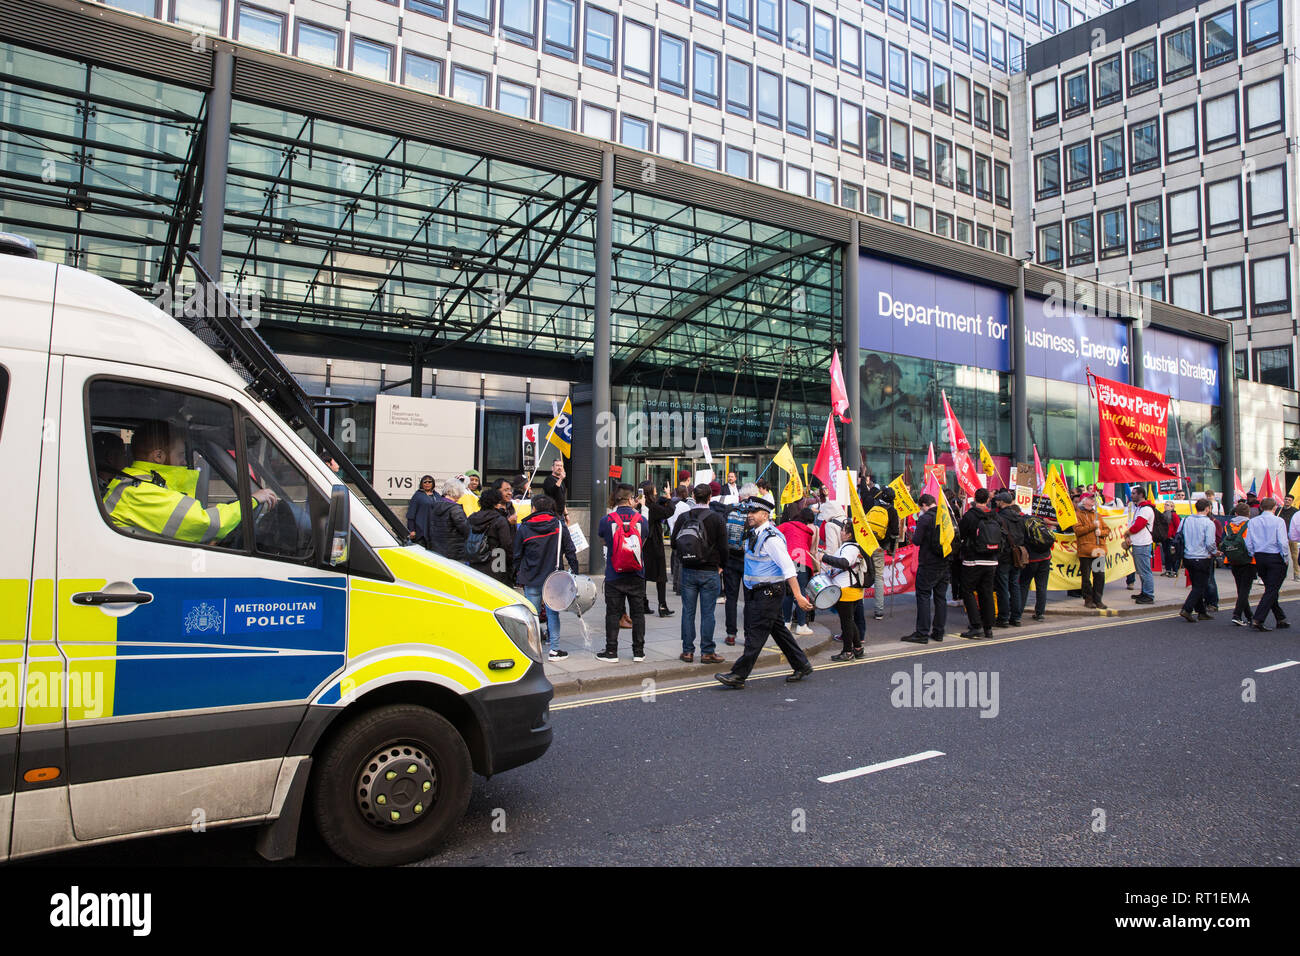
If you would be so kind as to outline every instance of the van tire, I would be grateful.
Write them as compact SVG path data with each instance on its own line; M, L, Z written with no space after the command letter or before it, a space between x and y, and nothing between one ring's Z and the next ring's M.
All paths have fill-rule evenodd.
M387 705L357 716L329 741L319 758L312 796L313 815L322 839L335 854L354 865L389 866L411 862L429 856L465 814L472 788L472 766L469 751L459 732L444 718L428 708L415 705ZM377 818L367 787L382 780L373 770L392 758L394 769L415 774L411 779L432 779L433 800L418 819L389 826ZM399 807L412 820L411 805L401 793L388 806Z

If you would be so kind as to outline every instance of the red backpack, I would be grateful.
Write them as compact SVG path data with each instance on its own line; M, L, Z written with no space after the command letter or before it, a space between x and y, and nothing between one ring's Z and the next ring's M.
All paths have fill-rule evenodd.
M615 573L634 573L643 570L642 554L643 550L639 515L624 516L614 512L610 516L613 520L613 529L611 563Z

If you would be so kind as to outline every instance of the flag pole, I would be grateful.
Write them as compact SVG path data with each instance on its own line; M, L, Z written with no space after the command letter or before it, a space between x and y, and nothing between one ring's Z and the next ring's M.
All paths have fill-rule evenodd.
M538 446L533 470L528 477L527 487L531 489L532 483L540 466L541 459L545 450L550 446L550 441L555 431L555 425L558 420L558 414L552 419L550 431L549 430L546 441ZM561 452L561 459L564 457Z

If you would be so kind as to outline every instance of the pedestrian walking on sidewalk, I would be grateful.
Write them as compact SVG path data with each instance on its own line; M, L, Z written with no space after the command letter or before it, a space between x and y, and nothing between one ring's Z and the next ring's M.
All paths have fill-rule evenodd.
M717 653L714 641L715 615L718 596L721 592L723 569L727 559L726 528L721 517L709 507L711 492L709 484L697 484L693 490L694 506L675 521L670 544L682 565L681 662L690 663L694 661L695 628L698 602L700 623L699 634L702 663L714 664L726 662Z
M1232 620L1235 624L1245 627L1250 625L1253 613L1251 608L1249 595L1256 571L1255 563L1246 546L1245 538L1250 518L1248 505L1242 500L1234 508L1234 514L1228 521L1218 548L1233 576L1237 594Z
M787 588L798 590L796 570L789 556L785 540L769 519L773 505L768 499L752 495L744 500L748 506L748 522L754 533L745 543L744 596L745 651L729 672L715 674L715 679L731 688L742 688L768 638L772 637L794 670L786 682L797 682L812 674L813 669L806 655L785 626L781 617L781 602ZM813 606L802 593L796 593L796 603L806 611Z
M1246 535L1246 547L1255 560L1256 568L1264 587L1264 593L1256 608L1251 627L1258 631L1271 630L1264 623L1270 611L1274 616L1276 628L1290 627L1278 601L1278 594L1286 576L1289 551L1287 532L1283 521L1274 513L1278 503L1271 497L1265 497L1259 503L1259 514L1249 520Z

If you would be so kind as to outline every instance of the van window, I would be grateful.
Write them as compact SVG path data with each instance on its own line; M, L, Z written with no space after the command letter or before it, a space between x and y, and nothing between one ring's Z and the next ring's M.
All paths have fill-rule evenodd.
M281 500L281 505L258 526L255 538L255 550L261 554L305 562L314 561L316 544L313 529L327 518L328 503L320 491L262 430L254 421L245 419L245 443L250 475L255 490L260 487L270 488Z
M231 406L197 395L139 383L97 380L89 387L88 419L93 479L106 521L123 533L187 544L246 551L247 516L255 509L238 495L234 412Z

